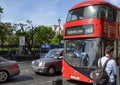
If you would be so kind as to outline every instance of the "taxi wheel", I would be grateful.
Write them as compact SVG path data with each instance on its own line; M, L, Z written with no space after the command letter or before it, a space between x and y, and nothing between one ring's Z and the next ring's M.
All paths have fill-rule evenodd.
M5 71L0 71L0 82L5 82L8 78L8 73Z
M47 72L47 75L51 75L55 74L56 70L54 66L53 66L49 67L49 68Z
M37 75L41 74L39 72L35 72L36 76Z

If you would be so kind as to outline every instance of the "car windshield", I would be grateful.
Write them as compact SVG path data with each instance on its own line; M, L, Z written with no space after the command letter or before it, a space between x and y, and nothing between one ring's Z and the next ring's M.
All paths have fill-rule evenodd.
M7 59L0 57L0 62L4 62L9 61Z
M60 53L60 51L56 50L52 50L48 52L45 56L45 58L57 58Z
M41 53L48 53L49 49L50 48L41 48Z

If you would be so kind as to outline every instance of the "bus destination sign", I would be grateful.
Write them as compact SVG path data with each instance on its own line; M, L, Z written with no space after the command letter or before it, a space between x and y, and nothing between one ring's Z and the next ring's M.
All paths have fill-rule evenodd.
M68 28L66 30L66 34L67 36L71 35L75 35L86 34L93 34L94 29L93 31L93 25L86 25L84 26L80 26Z

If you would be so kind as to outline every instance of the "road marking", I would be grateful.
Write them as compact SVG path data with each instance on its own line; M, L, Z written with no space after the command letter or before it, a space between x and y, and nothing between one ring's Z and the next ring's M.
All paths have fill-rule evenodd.
M21 69L20 74L32 73L32 69L28 69L24 70L22 70Z

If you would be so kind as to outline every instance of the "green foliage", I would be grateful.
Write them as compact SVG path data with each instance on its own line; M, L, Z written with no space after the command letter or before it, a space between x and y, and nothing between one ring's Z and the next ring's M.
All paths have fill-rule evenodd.
M2 43L6 40L7 36L6 33L7 35L7 29L2 22L1 24L0 22L0 40Z
M29 25L25 26L22 26L18 24L16 24L12 27L12 31L9 36L7 40L7 41L9 44L9 46L12 42L13 45L18 45L19 43L19 37L21 36L25 36L25 41L26 45L30 48L28 49L31 49L31 46L36 46L40 45L39 46L44 43L49 44L60 44L60 41L63 40L63 34L57 35L56 36L55 31L53 31L51 27L40 25L42 26L33 27L32 24L30 28ZM5 31L3 32L1 32L1 28L0 31L1 35L3 33L4 36L7 35Z
M21 31L21 29L14 28L17 29L15 33L15 35L19 38L21 36L25 36L27 45L40 45L44 43L50 44L50 43L52 39L55 35L55 31L53 31L51 27L45 26L41 25L43 26L37 26L39 27L32 28L26 31Z
M3 8L0 7L0 13L3 13Z
M61 44L60 41L63 40L63 34L59 35L55 35L52 40L50 44Z
M40 45L44 43L50 44L52 38L53 38L55 34L54 30L53 32L51 27L43 26L44 25L40 26L39 26L35 28L34 33L34 40L35 44L34 42L35 45Z

